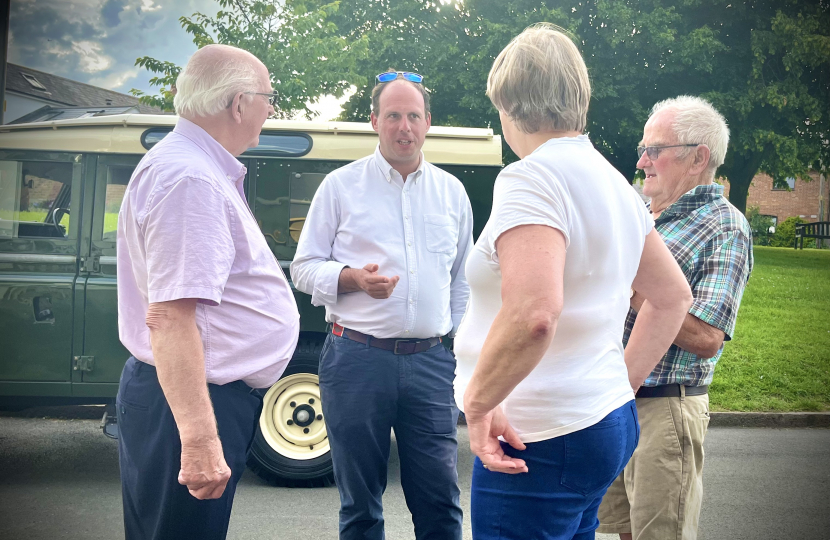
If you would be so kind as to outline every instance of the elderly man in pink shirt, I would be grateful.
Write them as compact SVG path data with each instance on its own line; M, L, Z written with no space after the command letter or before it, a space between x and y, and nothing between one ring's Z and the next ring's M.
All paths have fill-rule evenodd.
M132 355L123 370L116 404L120 429L119 449L126 539L222 539L226 536L236 484L241 477L261 406L261 397L253 389L268 387L279 379L293 353L299 332L299 314L287 280L266 243L242 193L245 168L234 157L257 145L264 120L273 112L273 93L267 68L251 54L229 46L208 45L193 55L176 82L175 110L181 116L174 130L143 157L127 187L118 222L118 291L120 339Z

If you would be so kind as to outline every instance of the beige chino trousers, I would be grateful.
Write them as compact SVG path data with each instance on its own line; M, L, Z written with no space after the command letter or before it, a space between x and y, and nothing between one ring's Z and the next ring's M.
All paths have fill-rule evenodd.
M609 488L599 508L600 533L631 533L634 540L696 540L703 492L702 475L704 460L703 442L709 425L709 395L686 396L684 387L682 397L636 398L641 432L639 444L624 471Z

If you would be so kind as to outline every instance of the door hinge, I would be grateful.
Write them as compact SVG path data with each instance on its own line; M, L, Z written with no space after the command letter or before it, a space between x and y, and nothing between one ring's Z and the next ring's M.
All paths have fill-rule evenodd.
M73 370L76 371L89 372L93 371L94 367L94 356L74 356L73 359Z
M80 262L80 271L87 273L96 273L100 272L100 260L98 256L93 256L91 257L81 257Z

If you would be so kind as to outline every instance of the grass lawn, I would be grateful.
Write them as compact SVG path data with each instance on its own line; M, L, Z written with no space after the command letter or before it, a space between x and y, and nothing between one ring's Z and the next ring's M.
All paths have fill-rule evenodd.
M755 246L755 266L741 303L734 338L725 344L723 355L718 363L710 393L712 410L758 411L830 411L830 250L798 250Z

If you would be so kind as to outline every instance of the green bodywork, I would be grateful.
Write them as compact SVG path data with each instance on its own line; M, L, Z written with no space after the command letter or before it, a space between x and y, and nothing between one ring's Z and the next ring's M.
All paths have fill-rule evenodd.
M54 165L65 171L66 200L71 200L65 237L45 238L0 237L0 396L62 397L91 402L103 402L115 397L122 368L129 354L118 340L114 222L117 209L107 201L108 186L124 186L141 155L83 154L25 151L0 151L0 162L21 162ZM239 159L248 169L245 185L248 201L274 253L286 271L297 247L290 226L304 216L310 199L325 174L347 162L289 158L243 157ZM471 200L475 222L474 233L477 238L490 213L493 184L500 168L491 166L452 166L441 167L462 180ZM324 309L311 306L309 296L294 290L301 317L301 339L322 339L325 332ZM67 224L66 214L58 219L58 226Z

